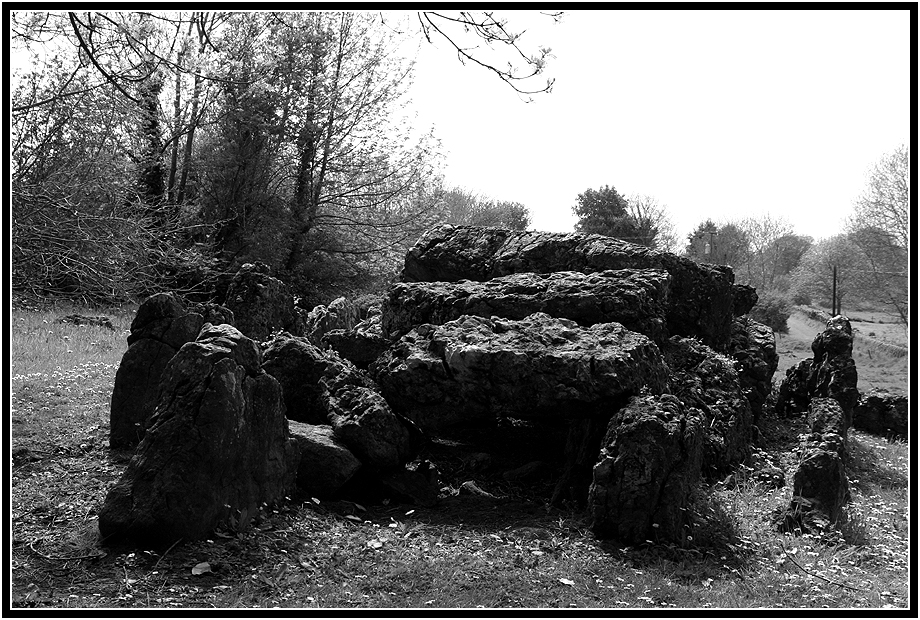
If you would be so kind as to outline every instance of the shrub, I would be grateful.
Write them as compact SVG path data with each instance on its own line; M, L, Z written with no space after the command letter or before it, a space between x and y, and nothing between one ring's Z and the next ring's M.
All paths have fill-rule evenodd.
M788 328L787 321L791 313L789 299L784 295L776 291L767 291L759 295L758 303L750 311L749 316L756 321L768 326L776 332L784 333L788 333Z

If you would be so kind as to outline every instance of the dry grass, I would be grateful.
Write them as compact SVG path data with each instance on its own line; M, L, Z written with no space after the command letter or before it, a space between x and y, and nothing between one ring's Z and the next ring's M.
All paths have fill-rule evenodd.
M488 470L474 476L479 485L505 496L499 501L465 495L449 496L433 509L388 503L319 502L298 498L263 510L247 533L216 532L210 541L182 542L167 551L100 547L96 516L106 493L124 469L125 461L107 450L108 401L130 314L115 321L120 332L55 324L53 319L73 309L14 312L12 329L11 522L12 605L18 607L89 608L419 608L609 608L613 609L806 608L906 608L908 604L909 447L858 433L851 435L851 500L841 532L824 537L779 535L771 522L772 512L788 503L790 489L769 490L750 482L732 489L702 484L695 510L694 541L686 548L649 542L633 547L593 539L582 511L547 507L544 493L507 484ZM801 420L781 421L765 417L762 456L782 467L791 480L790 448L801 431ZM455 487L468 476L444 467L446 483ZM191 570L204 562L209 570L195 576Z

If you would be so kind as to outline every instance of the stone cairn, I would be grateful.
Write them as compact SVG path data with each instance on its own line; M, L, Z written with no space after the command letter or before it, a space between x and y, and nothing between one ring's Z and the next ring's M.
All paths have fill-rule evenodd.
M140 306L115 391L138 385L133 418L113 400L112 425L144 429L122 481L109 493L99 519L105 540L130 539L164 545L200 537L219 525L244 526L258 505L292 494L333 498L359 479L407 501L429 506L438 500L437 466L416 459L430 442L467 428L510 420L564 430L556 444L554 502L573 500L587 506L596 535L633 542L649 539L681 541L689 534L688 507L700 477L723 472L748 457L753 425L769 391L777 360L772 332L744 316L758 299L752 288L734 285L731 268L702 264L604 236L512 231L494 228L442 226L428 231L407 254L400 281L391 286L378 310L360 317L344 299L306 313L297 310L286 287L257 265L244 265L229 287L224 315L195 313L174 297L153 296ZM505 480L521 479L547 469L532 461L505 473ZM144 339L156 353L157 366L133 362ZM151 316L156 316L158 331L143 331Z
M782 531L799 532L821 531L837 522L849 494L844 465L847 455L847 436L859 399L856 368L852 355L853 335L849 321L842 315L827 320L826 329L817 335L812 344L813 357L805 359L787 370L779 389L776 410L781 417L805 413L809 432L801 436L798 449L799 463L793 477L793 496L778 525Z

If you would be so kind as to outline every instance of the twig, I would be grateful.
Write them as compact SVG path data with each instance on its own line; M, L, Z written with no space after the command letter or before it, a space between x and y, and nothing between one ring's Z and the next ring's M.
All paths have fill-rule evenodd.
M104 551L80 556L62 557L49 556L36 550L34 547L34 540L29 543L29 548L33 553L49 561L69 561L87 559L105 556Z
M865 590L834 581L814 572L810 571L799 564L787 551L783 543L781 542L781 547L784 553L789 560L805 573L816 577L836 586L859 592L867 592Z
M184 539L180 537L180 538L175 541L160 557L154 565L152 570L156 569L159 564L166 555L177 545Z

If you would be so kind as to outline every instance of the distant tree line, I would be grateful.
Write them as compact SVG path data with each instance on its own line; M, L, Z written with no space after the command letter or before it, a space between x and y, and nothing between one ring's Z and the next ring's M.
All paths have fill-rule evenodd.
M678 249L667 209L648 197L623 197L611 186L587 190L578 196L573 212L578 218L575 228L579 232L604 234L653 248L675 251L696 261L732 266L736 282L755 286L761 299L754 311L779 330L783 330L792 304L819 303L828 308L845 308L851 305L875 304L895 313L905 325L909 323L909 151L903 146L881 158L870 170L865 191L856 201L844 232L818 241L809 236L796 234L788 221L768 214L718 222L708 218L697 225L687 238L684 247Z

